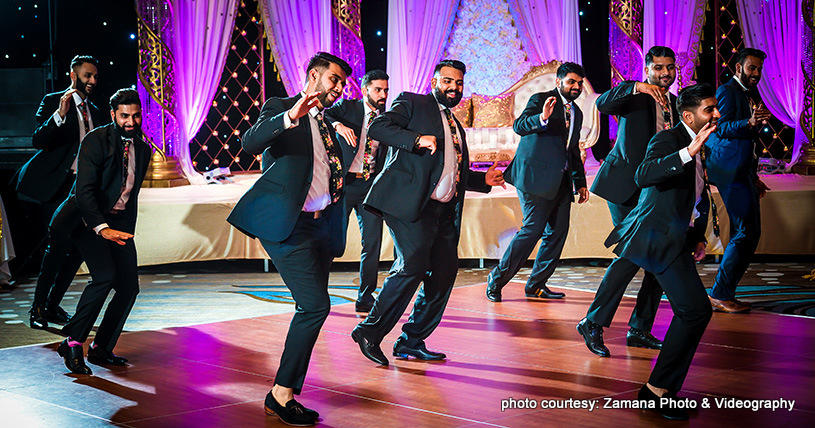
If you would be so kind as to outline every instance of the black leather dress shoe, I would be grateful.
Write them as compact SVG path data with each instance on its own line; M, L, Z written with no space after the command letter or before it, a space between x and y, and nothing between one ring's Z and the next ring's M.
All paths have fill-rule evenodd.
M82 346L69 347L67 339L62 341L57 349L58 354L63 357L65 365L72 373L79 374L85 374L89 375L93 373L90 368L86 366L84 359L83 350Z
M47 320L44 306L32 306L29 312L30 316L30 327L37 329L44 329L48 327L48 324Z
M664 418L672 420L688 420L689 416L686 410L669 405L662 406L660 402L660 397L655 394L649 389L647 385L643 385L638 394L638 400L642 400L649 401L654 403L652 409Z
M547 299L561 299L565 297L565 293L559 292L554 292L549 289L544 285L539 288L531 290L529 289L525 289L526 297L537 297Z
M410 356L420 360L431 361L435 361L444 360L447 356L443 353L429 351L423 344L415 348L410 348L401 343L397 342L394 347L393 355L397 357L406 359Z
M107 351L98 346L94 348L89 348L87 358L88 362L98 365L116 365L125 366L128 360L124 357L115 355L113 352Z
M59 324L66 324L71 318L69 314L63 309L59 305L54 307L49 307L46 311L46 318L48 322Z
M358 327L352 331L351 336L358 345L363 355L377 364L387 366L389 363L386 357L382 351L378 343L375 343L366 338L362 330Z
M626 344L630 347L638 347L658 350L662 349L663 342L656 338L648 331L638 329L631 327L627 333L626 338Z
M486 296L490 301L495 302L501 302L502 298L501 289L489 282L488 281L486 289Z
M598 324L592 322L586 318L585 318L580 321L576 327L578 332L582 335L589 350L599 356L604 357L610 357L610 352L604 344L603 335L603 328Z
M292 399L287 402L285 406L280 405L274 398L270 391L266 397L264 405L265 412L270 415L275 415L285 424L293 426L314 426L319 415L315 416L309 413L307 409L299 403ZM315 415L318 412L311 410Z
M374 303L362 302L357 301L355 304L355 311L358 312L369 313L372 308Z

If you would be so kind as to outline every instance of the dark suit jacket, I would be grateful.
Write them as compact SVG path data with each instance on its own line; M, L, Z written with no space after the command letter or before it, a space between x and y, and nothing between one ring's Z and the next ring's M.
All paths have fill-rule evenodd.
M264 103L259 119L244 135L242 146L244 150L253 155L262 154L263 173L256 183L243 195L227 218L228 222L250 237L257 237L274 242L282 242L291 235L305 202L312 181L313 169L313 150L311 128L307 117L300 118L297 125L285 130L283 117L302 95L289 98L270 98ZM324 214L330 224L332 252L333 256L340 256L344 251L347 219L344 206L344 197L337 202L328 206Z
M564 106L560 95L556 89L545 93L537 93L531 96L525 109L513 124L513 129L521 138L514 158L504 173L504 180L526 193L547 199L555 199L564 175L564 166L568 165L568 174L575 189L586 187L585 171L580 154L579 141L583 115L578 106L573 102L572 117L574 131L567 150L566 140L569 132L565 125ZM545 128L541 125L540 116L545 100L551 96L556 96L557 102Z
M726 83L718 88L716 95L720 114L715 134L711 135L706 144L709 149L709 156L707 160L708 174L709 178L712 183L724 186L740 180L749 180L750 184L757 180L757 167L754 155L754 142L755 132L748 124L752 112L747 95L734 77Z
M83 139L79 152L76 182L69 196L58 208L51 223L51 228L75 228L82 224L89 229L107 222L107 218L120 196L123 183L123 162L124 150L121 136L113 123L96 128ZM139 191L149 165L151 150L148 144L138 137L132 142L130 155L135 157L135 176L134 185L124 211L118 215L125 216L125 226L122 231L130 233L135 232Z
M369 120L365 117L364 100L356 100L342 99L329 108L325 110L325 116L328 123L339 122L352 129L357 137L356 146L352 146L344 137L337 133L336 136L341 145L346 172L351 165L359 150L364 150L365 141L360 140L363 125ZM374 169L371 176L374 176L382 170L385 160L387 151L387 145L380 144L376 152Z
M442 121L439 105L432 93L423 95L404 91L394 101L391 109L375 118L369 129L371 137L389 146L387 157L382 171L375 179L364 204L374 212L385 213L409 222L416 221L430 198L443 173L445 144L444 127L448 125ZM488 193L492 188L485 183L485 173L469 170L465 131L455 118L462 152L462 162L460 166L460 181L457 195L453 199L457 213L456 223L459 228L465 189ZM434 135L437 142L436 152L432 156L428 149L415 149L416 140L423 135Z
M688 146L692 140L683 125L679 124L674 128L657 133L649 143L645 159L636 171L635 182L643 189L636 207L611 233L605 243L607 247L617 243L614 253L631 261L649 272L661 273L684 251L692 251L691 245L701 242L706 242L704 234L706 228L709 202L704 191L698 209L701 215L694 222L693 227L689 228L695 201L696 169L694 160L683 165L678 151Z
M17 178L16 189L22 198L38 202L46 202L55 197L56 193L71 171L71 167L78 151L80 143L79 138L79 129L80 125L76 111L76 104L71 99L69 111L62 126L57 126L53 119L53 114L59 107L59 103L64 91L47 94L43 99L36 114L37 127L33 135L33 147L39 150L28 162L21 167ZM102 118L97 107L88 100L88 108L92 121L97 126L102 125Z
M633 94L637 81L625 81L601 95L595 102L600 112L607 115L617 115L619 121L616 143L600 167L591 189L593 193L615 204L622 204L629 200L639 189L634 180L635 172L644 159L648 143L656 132L656 114L657 103L650 95L642 93ZM674 124L679 124L680 117L676 108L676 96L669 94Z

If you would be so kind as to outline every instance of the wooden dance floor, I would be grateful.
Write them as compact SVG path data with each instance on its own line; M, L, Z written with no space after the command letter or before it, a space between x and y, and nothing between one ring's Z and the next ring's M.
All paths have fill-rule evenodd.
M612 358L599 358L589 352L574 327L589 306L594 293L568 290L566 299L559 301L526 300L520 283L511 283L504 291L504 303L489 303L484 296L484 284L456 287L441 325L428 340L428 348L448 353L445 362L431 363L393 359L390 352L399 327L381 344L392 365L380 368L362 356L349 334L359 319L351 304L334 306L316 345L300 402L321 412L320 427L396 427L667 426L672 424L653 413L639 410L602 408L608 403L620 405L634 399L655 361L657 351L625 347L625 333L633 299L625 298L613 326L605 331ZM263 414L263 398L271 387L291 313L187 327L124 333L115 351L131 359L128 368L109 369L91 364L94 376L70 375L55 352L57 343L0 350L0 404L4 426L32 426L227 427L283 426L276 417ZM690 425L702 427L810 426L815 416L815 319L758 312L747 315L715 314L703 338L681 395L698 401L700 409L691 412ZM672 312L664 300L653 333L663 338ZM769 405L778 399L794 400L793 408L750 410L735 405ZM589 400L597 406L591 411L580 408L541 408L541 401L548 407L574 406L575 400ZM510 398L519 403L535 402L536 409L504 408ZM711 408L700 408L705 398Z

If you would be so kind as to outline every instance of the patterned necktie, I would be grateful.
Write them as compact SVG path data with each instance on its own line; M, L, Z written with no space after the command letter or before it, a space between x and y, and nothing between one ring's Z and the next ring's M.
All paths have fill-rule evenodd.
M665 105L661 105L663 118L663 130L671 129L672 125L672 116L669 104L668 105L667 101Z
M85 101L82 101L78 106L80 110L83 120L84 129L84 133L86 136L90 129L88 128L90 127L88 114L87 112L86 105Z
M564 104L565 114L565 124L567 132L569 132L570 128L571 120L571 103L566 103Z
M371 165L373 160L372 151L372 140L369 135L366 131L366 139L363 158L363 165L362 170L363 176L365 181L369 180L371 175ZM369 114L369 118L367 122L367 126L366 129L368 129L376 116L376 112L372 110Z
M128 172L129 166L129 149L131 145L132 141L131 139L123 139L123 162L122 179L122 183L120 195L125 190L127 183Z
M339 149L332 139L327 126L324 121L322 112L318 112L315 117L317 119L319 132L325 148L329 163L330 176L329 189L332 203L336 203L339 199L342 193L343 183L342 168Z
M457 165L455 179L455 183L454 183L456 191L455 195L458 196L458 190L460 179L460 173L462 158L462 151L458 137L456 131L457 127L452 114L449 109L445 108L444 110L450 130L454 147L456 152L457 158Z
M706 161L706 157L707 147L703 145L700 153L702 164L704 183L704 187L710 201L713 225L713 229L714 235L718 237L720 233L719 223L718 218L717 208L712 195L707 174Z

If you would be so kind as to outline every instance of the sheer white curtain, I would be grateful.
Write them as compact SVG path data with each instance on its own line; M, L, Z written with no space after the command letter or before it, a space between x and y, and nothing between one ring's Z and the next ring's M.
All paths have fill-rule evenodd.
M705 11L707 0L644 0L643 21L643 53L647 52L652 46L664 46L672 48L676 55L677 79L671 88L671 92L677 93L680 83L686 87L692 79L698 56Z
M582 64L581 43L581 35L579 25L579 5L577 0L508 0L510 9L522 39L529 45L526 50L532 62L538 64L556 60L563 62L568 61Z
M176 106L175 111L182 144L178 144L176 155L186 176L195 184L203 184L204 180L196 171L191 162L189 150L189 143L196 135L205 120L224 69L238 6L238 0L213 0L203 1L171 0L173 11L173 29L172 50L175 63L174 75L176 92Z
M783 123L793 128L801 128L798 122L803 106L803 83L802 56L803 50L802 33L803 19L800 0L767 1L739 0L737 4L746 46L760 49L767 54L759 87L762 100L773 115ZM790 165L796 162L801 155L800 149L805 140L802 132L796 132Z
M389 87L393 98L402 91L424 92L429 89L434 66L439 62L458 8L458 0L390 0L388 6L388 53L386 65L389 76Z

